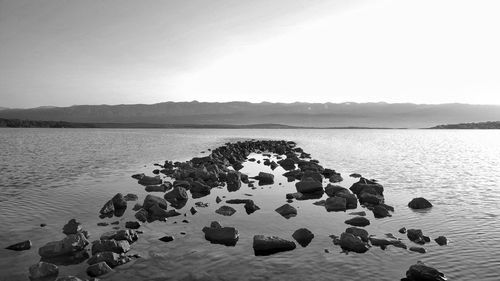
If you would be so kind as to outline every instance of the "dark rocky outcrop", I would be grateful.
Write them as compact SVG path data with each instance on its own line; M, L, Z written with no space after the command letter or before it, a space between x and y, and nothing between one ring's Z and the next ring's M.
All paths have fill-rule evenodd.
M369 204L378 205L384 202L384 198L383 193L384 189L383 186L377 183L372 180L364 179L366 178L361 177L359 181L351 186L350 189L354 194L356 194L361 204Z
M239 238L239 234L237 230L233 227L224 227L219 223L215 221L211 223L210 227L204 227L202 231L203 231L205 235L205 239L215 244L220 244L228 246L235 246Z
M427 266L423 263L419 261L417 264L412 265L406 273L406 281L443 281L447 280L447 279L444 274L438 271L437 269Z
M169 242L174 241L175 238L174 237L170 235L165 235L167 236L164 236L158 239L159 240L163 242Z
M364 229L356 227L350 227L345 230L346 233L354 234L353 235L358 237L364 242L368 242L368 232Z
M278 163L283 169L288 171L296 169L295 168L295 161L289 158L288 158L278 161Z
M233 192L239 190L241 187L241 175L239 172L235 171L229 171L226 176L226 178L227 188L229 192Z
M346 199L341 197L329 197L325 202L325 207L328 212L335 211L346 211Z
M82 231L81 223L77 222L75 219L71 219L68 223L63 226L63 233L67 235L74 234L76 234Z
M308 177L303 179L295 184L297 191L301 193L311 193L322 192L323 188L321 182L319 182L310 177Z
M92 255L94 255L101 252L113 252L119 254L128 252L130 249L130 245L128 241L126 240L97 240L92 242Z
M431 208L433 205L426 199L422 197L412 199L408 204L408 208L409 207L412 209L424 209Z
M119 254L109 251L105 252L101 252L97 253L90 258L87 262L90 265L96 264L101 262L105 262L109 267L113 268L115 267L129 262L131 259L124 254Z
M426 236L424 236L422 230L418 229L408 229L407 232L407 236L409 240L418 244L426 244L424 243L431 241L429 240L431 239Z
M311 231L306 228L300 228L293 233L292 237L303 247L307 247L310 243L314 237L314 235Z
M375 218L381 218L390 217L392 216L386 208L382 205L377 205L373 207L372 211L373 213Z
M255 235L253 239L253 244L254 254L257 256L261 256L270 255L281 252L293 250L296 248L296 244L292 241L290 241L274 236Z
M254 177L254 179L258 180L258 184L261 185L267 185L274 184L274 175L270 173L260 172L259 172L258 176Z
M412 247L410 247L409 250L415 252L422 253L426 253L426 249L422 247L418 247L414 246Z
M49 258L61 256L74 254L85 249L85 248L89 243L87 239L84 234L80 232L76 234L71 234L59 241L50 242L39 248L38 254L43 258Z
M31 248L32 244L33 243L29 240L25 240L27 241L20 242L9 246L4 249L6 249L16 251L21 251L28 250Z
M125 223L125 227L129 229L137 229L141 227L141 223L137 221L128 221Z

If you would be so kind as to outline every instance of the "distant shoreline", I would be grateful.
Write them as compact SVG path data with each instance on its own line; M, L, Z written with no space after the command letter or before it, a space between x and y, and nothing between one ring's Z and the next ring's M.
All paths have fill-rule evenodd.
M280 124L250 124L242 125L220 124L166 124L144 123L83 123L77 122L55 121L28 120L14 119L6 119L0 118L0 127L19 128L114 128L118 129L122 128L147 129L385 129L389 130L394 129L409 129L407 128L372 127L356 126L332 127L293 126Z

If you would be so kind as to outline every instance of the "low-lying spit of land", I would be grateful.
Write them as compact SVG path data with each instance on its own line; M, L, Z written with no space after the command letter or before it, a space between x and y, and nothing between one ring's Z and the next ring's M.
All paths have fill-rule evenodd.
M83 280L72 276L59 276L58 266L83 262L88 262L87 275L93 278L105 278L113 273L114 269L142 257L128 253L143 233L141 229L143 225L154 222L176 219L175 223L189 223L189 216L207 212L209 204L216 204L217 208L198 234L203 235L207 242L224 247L238 247L241 232L225 220L243 209L247 215L259 216L261 202L253 199L251 191L276 185L275 177L285 176L288 183L294 184L296 192L282 194L286 204L277 202L274 210L286 220L292 220L301 210L294 206L294 202L307 200L333 216L338 212L347 212L351 217L345 221L345 231L330 234L331 241L344 253L362 254L374 247L396 247L402 250L426 254L426 243L448 244L446 237L442 236L432 239L424 234L425 230L402 227L391 231L406 234L406 238L398 238L390 232L381 237L371 235L364 227L396 214L394 208L385 202L383 185L373 179L369 179L355 173L349 176L360 179L348 189L337 184L344 180L342 175L333 169L324 167L291 141L274 141L250 140L230 143L209 151L207 156L194 158L185 162L174 162L167 160L152 171L152 175L136 174L132 176L149 193L140 204L136 194L117 194L105 202L99 213L101 220L97 224L104 227L116 224L111 231L104 232L90 243L90 236L76 219L72 219L63 227L64 239L50 242L37 249L42 260L28 269L31 280ZM247 254L257 256L282 255L299 247L307 247L317 237L309 228L298 228L292 233L277 233L273 235L253 233L253 253ZM446 280L443 273L419 261L410 267L406 273L401 273L405 280ZM245 197L228 199L224 196L217 196L214 202L203 201L215 189L226 189L228 195L244 188L249 190ZM279 167L286 172L281 175L267 170L252 175L239 172L247 164L268 166L273 171ZM407 206L413 209L432 209L432 204L424 198L414 198ZM126 208L132 208L134 215L121 226L119 221L109 223L105 220L123 216ZM24 241L7 248L14 250L27 250L31 248L31 241ZM176 238L172 234L159 237L157 243L176 243ZM367 212L372 212L377 221L367 219ZM360 205L364 210L354 212Z

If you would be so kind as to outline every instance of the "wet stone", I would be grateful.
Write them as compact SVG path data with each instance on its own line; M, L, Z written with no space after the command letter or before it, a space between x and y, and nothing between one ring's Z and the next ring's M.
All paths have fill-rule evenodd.
M289 204L285 204L275 210L278 213L282 216L288 219L297 215L297 209L292 206Z
M362 227L366 226L370 224L370 221L364 217L359 216L345 221L345 223L350 225Z
M225 216L229 216L233 215L236 211L235 209L229 206L225 205L223 206L222 206L218 209L215 212L221 215Z

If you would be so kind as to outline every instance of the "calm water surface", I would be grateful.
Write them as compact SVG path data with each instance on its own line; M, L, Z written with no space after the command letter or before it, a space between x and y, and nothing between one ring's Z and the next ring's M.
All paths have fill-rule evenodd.
M144 233L132 247L132 253L138 253L143 257L119 268L104 280L399 280L410 265L420 260L441 270L452 280L500 280L500 131L420 130L226 130L64 129L14 129L0 128L0 253L0 280L27 280L28 267L39 260L37 249L47 242L64 238L61 228L71 217L80 220L95 239L112 227L97 227L99 208L117 192L138 194L140 203L147 193L129 175L140 172L150 173L154 163L161 163L165 160L186 161L226 142L250 138L294 140L324 166L342 173L345 180L339 184L349 188L354 181L347 176L355 171L384 185L386 202L397 209L391 218L377 219L369 212L368 217L373 223L365 229L371 234L381 237L390 232L412 246L405 236L396 232L400 227L420 228L432 238L445 234L451 243L441 247L433 242L425 246L428 252L421 254L393 247L382 250L374 246L365 254L343 254L338 246L334 246L328 235L342 233L347 226L342 222L350 216L346 213L327 213L324 208L311 204L316 200L291 203L298 208L298 216L287 220L273 210L285 203L285 194L295 191L294 185L279 175L275 184L252 190L244 185L238 192L230 193L223 189L214 189L210 196L190 201L181 212L185 212L198 201L209 202L209 208L200 208L195 216L188 215L189 224L178 223L183 217L142 225ZM307 226L316 236L308 247L266 257L254 257L251 240L255 234L277 235L288 240L295 230ZM241 238L235 247L210 244L200 230L214 219L225 225L237 227ZM245 213L242 205L236 205L237 213L229 218L213 213L218 207L214 200L217 195L229 198L252 198L262 209L249 216ZM427 197L435 206L428 211L415 212L408 209L407 203L416 196ZM22 252L11 252L2 248L25 239L32 239L33 249ZM85 277L86 263L59 267L61 273ZM269 167L246 163L242 171L252 176L261 171L270 171ZM128 211L120 219L120 226L133 217L130 201ZM176 236L174 242L163 243L156 240L166 234ZM46 228L39 227L40 223L47 223Z

